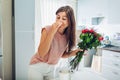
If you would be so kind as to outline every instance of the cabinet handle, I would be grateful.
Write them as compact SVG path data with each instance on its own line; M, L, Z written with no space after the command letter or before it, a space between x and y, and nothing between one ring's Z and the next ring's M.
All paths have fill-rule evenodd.
M119 58L119 56L115 55L114 56L114 57Z
M116 72L112 72L113 74L118 75L120 73Z
M120 65L118 64L113 64L118 67Z

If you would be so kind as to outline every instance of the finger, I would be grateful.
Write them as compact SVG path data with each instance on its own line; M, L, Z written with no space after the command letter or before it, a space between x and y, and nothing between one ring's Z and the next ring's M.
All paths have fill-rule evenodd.
M59 27L63 24L62 23L57 26Z
M59 28L62 24L62 22L57 22L57 28Z
M83 49L78 49L78 51L83 51Z
M58 25L59 25L56 21L55 24L54 22L52 26L57 29L58 29Z
M81 49L77 49L74 51L79 52L84 51Z

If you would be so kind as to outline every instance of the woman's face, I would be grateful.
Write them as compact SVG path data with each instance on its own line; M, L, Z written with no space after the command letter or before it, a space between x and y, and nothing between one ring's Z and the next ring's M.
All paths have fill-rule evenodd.
M56 16L56 22L62 22L62 24L59 29L58 31L61 33L63 33L66 27L67 29L68 25L69 25L67 16L65 12L59 12Z

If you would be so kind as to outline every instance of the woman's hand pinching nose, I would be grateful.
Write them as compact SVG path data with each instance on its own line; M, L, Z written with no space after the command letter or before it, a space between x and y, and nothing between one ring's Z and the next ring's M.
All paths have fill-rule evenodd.
M62 24L62 22L58 22L58 26L59 28Z

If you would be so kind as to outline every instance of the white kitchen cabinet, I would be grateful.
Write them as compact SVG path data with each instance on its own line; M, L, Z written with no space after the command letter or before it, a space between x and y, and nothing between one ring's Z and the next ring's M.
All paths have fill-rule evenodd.
M28 76L28 73L29 63L32 56L35 52L35 43L34 36L35 30L34 32L35 18L35 1L33 0L15 0L15 54L12 54L16 57L14 57L15 63L14 62L15 66L14 64L15 70L14 69L15 73L15 76L14 74L15 80L27 80Z
M34 5L35 1L33 0L15 0L15 25L17 25L17 27L15 27L15 30L18 31L33 31L34 27L35 19L35 3Z
M102 73L101 73L103 77L107 79L108 80L120 80L120 53L118 52L111 51L107 50L103 50L102 57Z
M34 33L32 32L16 32L16 37L15 35L16 39L16 48L15 52L16 50L15 59L16 74L16 80L27 80L28 72L28 70L30 59L34 53L34 41L32 36L30 36Z

